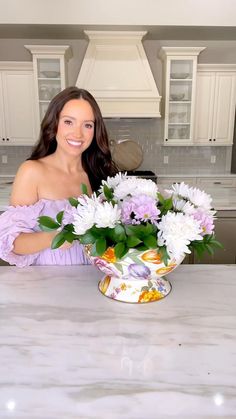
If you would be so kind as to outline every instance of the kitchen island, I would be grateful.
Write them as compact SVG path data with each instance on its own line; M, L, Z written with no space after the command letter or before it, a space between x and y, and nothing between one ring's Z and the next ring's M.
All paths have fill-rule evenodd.
M0 418L43 419L140 419L163 419L170 416L181 418L217 418L236 417L236 265L182 265L167 276L173 287L171 293L161 301L139 305L122 303L108 299L98 291L97 284L103 274L91 266L51 267L30 267L26 268L0 267L0 353L1 357L0 376Z

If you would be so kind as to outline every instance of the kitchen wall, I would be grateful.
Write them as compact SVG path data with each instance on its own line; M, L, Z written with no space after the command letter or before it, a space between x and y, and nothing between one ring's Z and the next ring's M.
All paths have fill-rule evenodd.
M210 147L206 146L188 147L167 147L163 146L163 119L108 119L105 121L109 133L110 139L117 140L128 138L135 140L142 146L144 153L144 159L140 169L152 170L158 174L188 174L192 173L207 174L220 174L229 173L231 168L231 147ZM215 41L211 40L207 41L185 40L180 41L168 40L144 39L144 47L146 52L160 93L162 92L162 63L158 58L158 53L161 46L204 46L207 48L199 55L199 63L236 63L235 53L236 47L236 41ZM83 39L0 39L0 61L32 61L32 56L24 47L25 44L51 44L71 45L73 56L68 63L68 84L72 86L75 82L84 56L87 45L87 41ZM15 174L18 166L23 161L29 156L31 147L8 147L4 146L0 148L0 174ZM3 165L1 155L7 155L8 163ZM210 163L212 154L216 157L216 164ZM164 156L168 156L168 164L164 164Z

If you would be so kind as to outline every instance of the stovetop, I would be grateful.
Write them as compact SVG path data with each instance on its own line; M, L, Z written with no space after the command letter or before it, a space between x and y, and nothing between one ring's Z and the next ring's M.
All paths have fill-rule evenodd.
M150 179L154 181L155 182L157 181L157 177L155 173L151 171L147 170L136 170L132 171L126 171L127 175L130 176L135 176L147 179Z

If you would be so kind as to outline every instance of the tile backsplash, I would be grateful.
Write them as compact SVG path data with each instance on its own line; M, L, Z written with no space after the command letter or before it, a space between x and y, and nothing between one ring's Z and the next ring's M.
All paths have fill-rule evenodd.
M139 143L143 150L144 156L143 162L139 169L142 170L151 170L158 174L201 174L230 173L231 155L231 147L189 146L163 146L164 119L106 119L106 124L110 139L117 141L123 139L131 139ZM164 160L169 162L165 165ZM210 162L215 160L215 164Z
M142 170L151 170L158 174L218 174L230 173L231 155L231 147L185 146L180 147L176 146L163 146L163 119L105 119L106 126L109 134L109 138L116 141L122 139L131 139L139 143L143 150L144 156L143 162L139 169ZM28 158L31 152L31 147L27 146L0 146L0 175L14 175L22 162ZM2 156L7 156L7 162L3 163L6 159ZM164 160L169 162L164 165ZM215 160L215 164L210 162Z

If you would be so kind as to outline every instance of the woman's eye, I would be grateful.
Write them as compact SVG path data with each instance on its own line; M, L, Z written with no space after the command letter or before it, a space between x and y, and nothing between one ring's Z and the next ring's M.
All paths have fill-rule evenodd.
M85 123L85 128L90 129L92 129L94 126L94 124L92 123Z
M64 123L67 125L71 125L72 123L72 121L70 120L64 120Z

